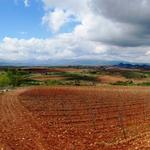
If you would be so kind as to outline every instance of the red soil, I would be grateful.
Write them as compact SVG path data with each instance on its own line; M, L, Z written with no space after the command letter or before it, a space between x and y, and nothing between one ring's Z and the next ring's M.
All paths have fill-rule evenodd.
M104 75L102 76L97 77L97 80L101 82L99 83L108 83L106 84L111 83L115 83L119 81L124 81L122 82L127 81L127 79L121 76L114 76L108 75Z
M137 83L150 82L150 79L149 78L137 79L126 79L125 77L121 76L117 75L119 76L115 75L117 76L106 75L102 75L97 77L97 81L98 81L103 84L115 83L119 81L126 82L127 81L131 81L131 80L135 83Z
M68 68L46 68L39 67L35 68L23 68L22 70L34 73L45 73L43 74L50 72L81 72L82 70L82 69Z
M10 92L0 96L0 149L13 150L66 150L78 149L81 150L121 150L132 149L130 150L139 149L145 149L150 146L149 139L150 141L150 116L149 118L150 112L149 110L150 106L149 100L150 94L150 88L138 87L120 87L112 87L88 88L84 87L80 88L70 87L56 87L54 88L36 88L25 90L17 90L13 92Z

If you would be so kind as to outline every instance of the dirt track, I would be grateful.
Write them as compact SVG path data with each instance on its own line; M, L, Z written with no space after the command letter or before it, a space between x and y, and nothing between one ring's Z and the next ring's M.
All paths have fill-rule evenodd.
M26 90L23 89L19 89L14 91L5 93L0 95L0 150L79 150L77 149L84 150L124 150L129 149L133 150L135 149L144 150L150 147L149 138L150 140L149 123L148 119L148 132L144 132L143 134L137 135L137 137L130 137L124 140L117 144L111 145L103 143L102 139L105 137L111 137L118 132L112 132L111 129L112 119L107 120L107 124L104 125L108 127L106 131L101 129L103 122L99 119L102 115L100 101L90 101L90 100L85 103L84 99L86 95L83 90L80 94L82 94L82 100L78 100L78 94L72 95L72 96L66 95L62 98L57 97L57 101L54 101L58 104L54 104L52 99L46 100L28 99L24 100L24 104L18 96ZM97 120L95 125L96 129L91 128L91 112L87 113L86 111L88 107L92 108L94 106L98 110L97 115ZM105 98L109 97L108 92L112 92L112 89L103 89L101 92L97 91L100 96L106 94ZM62 114L62 106L66 110L64 103L69 109L70 114L66 113ZM131 94L131 99L138 96L129 92L129 97ZM142 93L147 89L138 89ZM145 98L149 97L146 91L145 93ZM71 99L73 95L76 97L76 99ZM113 94L118 93L114 89ZM110 110L108 106L104 109ZM95 90L91 93L92 97ZM76 110L80 109L82 110L81 112ZM54 93L52 96L56 98ZM79 108L74 110L71 108ZM140 111L139 115L143 114ZM116 128L117 130L121 130L117 127ZM139 94L138 98L141 99ZM62 99L64 100L62 105ZM137 103L137 109L139 106ZM140 134L140 130L137 128ZM97 100L97 95L95 100ZM61 124L56 124L59 122ZM113 126L112 130L114 130ZM110 114L113 115L113 113Z

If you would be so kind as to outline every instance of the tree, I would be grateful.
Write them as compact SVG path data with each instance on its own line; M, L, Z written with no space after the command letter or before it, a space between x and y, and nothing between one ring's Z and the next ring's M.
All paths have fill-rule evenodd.
M10 80L6 73L2 73L1 75L0 73L0 87L4 87L9 85L11 81Z
M15 87L16 86L20 86L23 81L25 80L26 76L27 75L23 72L19 71L16 69L11 69L13 70L8 70L7 73L7 75L10 81L10 84Z

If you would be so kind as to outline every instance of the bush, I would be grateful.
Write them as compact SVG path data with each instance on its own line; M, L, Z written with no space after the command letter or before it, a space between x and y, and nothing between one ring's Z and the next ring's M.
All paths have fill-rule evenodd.
M4 72L0 74L0 87L11 86L16 87L14 86L19 86L25 83L29 75L27 73L19 71L20 70L14 69L10 69L12 70L7 70Z
M63 81L55 80L49 80L44 82L46 83L44 84L49 85L63 85L64 84Z
M127 86L134 85L133 81L116 81L118 82L111 84L114 85L118 85Z
M139 86L150 86L150 82L145 82L137 84Z
M138 72L134 72L130 71L131 72L124 72L122 75L128 79L133 79L131 78L135 79L138 79L147 78L147 75L143 73Z
M9 86L11 82L9 78L6 73L1 73L0 76L0 87L2 87Z
M78 80L77 81L81 80L88 81L96 81L96 76L91 75L87 74L75 73L67 73L63 76L68 77L68 80L76 80L74 81Z

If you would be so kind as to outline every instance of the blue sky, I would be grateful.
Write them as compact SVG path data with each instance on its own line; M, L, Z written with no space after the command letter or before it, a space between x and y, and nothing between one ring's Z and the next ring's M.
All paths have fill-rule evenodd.
M12 0L1 0L0 3L0 16L1 20L0 27L0 39L4 38L6 36L21 38L28 38L33 37L42 38L46 38L50 36L51 36L51 32L47 32L47 30L43 27L41 23L41 19L44 14L43 5L41 1L38 1L34 0L30 2L30 7L26 7L24 6L24 2L21 0L16 1L16 2Z
M45 10L44 12L44 7L43 3L39 0L34 0L30 1L29 5L31 5L29 7L25 7L24 2L23 0L1 0L0 3L0 16L1 20L0 29L0 39L2 39L6 36L21 38L23 38L27 39L32 37L41 38L48 38L55 35L56 34L50 31L52 30L50 30L44 26L43 26L41 21L43 16L44 16ZM60 28L60 33L66 33L71 32L76 25L80 22L72 21L70 22L69 22Z
M22 63L22 62L38 64L46 61L47 63L56 62L60 64L67 61L70 62L80 62L91 60L88 62L95 61L111 61L123 61L143 63L149 63L150 57L150 29L149 31L150 23L150 0L128 0L124 1L110 0L84 0L80 1L74 0L6 0L0 0L0 62L8 62Z

